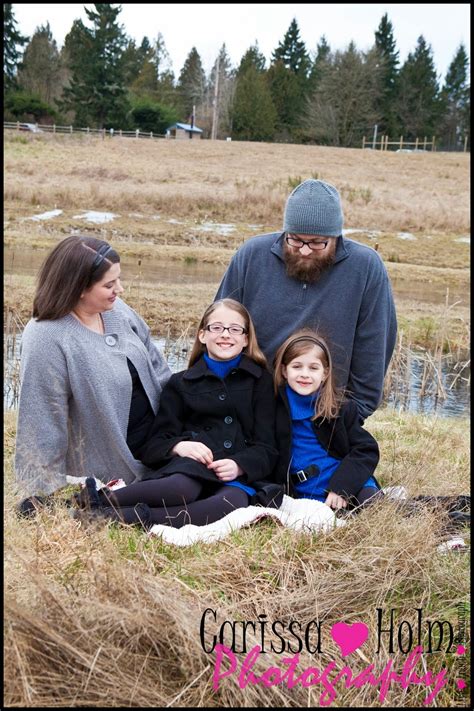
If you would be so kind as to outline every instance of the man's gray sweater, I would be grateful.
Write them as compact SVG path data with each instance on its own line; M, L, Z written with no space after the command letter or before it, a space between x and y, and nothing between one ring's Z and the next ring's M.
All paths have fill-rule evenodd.
M263 234L247 241L233 257L220 285L216 298L232 297L246 306L252 317L260 346L271 363L276 351L283 341L296 330L305 327L316 329L330 341L337 383L346 388L357 404L362 417L367 417L376 409L382 398L384 377L395 345L397 328L395 309L389 278L380 256L371 248L349 239L338 237L335 261L314 284L288 277L283 256L283 233Z
M155 414L158 408L160 393L171 372L162 354L151 340L149 328L136 312L118 298L112 310L102 313L105 335L92 332L70 314L58 320L30 320L23 333L21 344L21 385L16 446L15 468L19 493L23 496L51 492L65 485L67 476L79 477L93 476L105 482L114 478L122 478L127 484L139 479L150 470L132 456L126 441L132 391L132 382L126 358L133 362Z

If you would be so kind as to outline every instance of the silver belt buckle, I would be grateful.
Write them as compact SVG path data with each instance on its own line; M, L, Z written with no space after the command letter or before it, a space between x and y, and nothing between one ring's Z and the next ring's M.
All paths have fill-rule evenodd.
M307 481L307 477L304 470L298 470L296 473L299 483L303 483L303 482Z

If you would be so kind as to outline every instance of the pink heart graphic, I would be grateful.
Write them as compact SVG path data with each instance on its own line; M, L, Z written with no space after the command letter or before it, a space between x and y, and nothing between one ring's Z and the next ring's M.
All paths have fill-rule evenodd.
M458 689L463 690L466 686L466 684L464 680L460 679L459 678L456 682Z
M333 625L331 632L332 637L336 643L340 646L341 650L342 656L346 656L360 647L366 640L368 636L368 627L363 623L358 623L348 624L341 622Z

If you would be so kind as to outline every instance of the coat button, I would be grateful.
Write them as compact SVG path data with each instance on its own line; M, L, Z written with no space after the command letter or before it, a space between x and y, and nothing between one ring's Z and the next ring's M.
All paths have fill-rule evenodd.
M233 418L230 416L226 416L224 420L225 423L227 424L231 424L233 422Z
M226 397L226 393L221 393L219 396L219 400L223 401L224 400L225 400L227 396Z
M229 449L232 447L232 442L229 440L225 440L223 444L224 448Z
M109 335L105 337L105 343L109 346L115 346L117 341L116 337L111 335Z

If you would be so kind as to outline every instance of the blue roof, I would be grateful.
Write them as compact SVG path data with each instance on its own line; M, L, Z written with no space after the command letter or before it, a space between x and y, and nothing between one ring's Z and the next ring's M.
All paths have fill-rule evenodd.
M200 133L204 132L203 131L203 130L194 125L192 128L190 124L181 123L177 123L170 126L169 126L167 130L169 130L173 128L177 128L185 130Z

